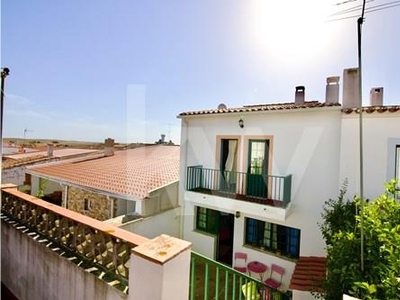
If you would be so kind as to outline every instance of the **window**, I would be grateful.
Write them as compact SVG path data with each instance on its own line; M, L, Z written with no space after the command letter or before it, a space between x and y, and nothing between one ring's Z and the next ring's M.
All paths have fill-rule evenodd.
M29 174L25 173L25 178L24 185L31 185L31 174Z
M197 207L196 229L202 231L213 234L217 234L218 228L219 212L211 209L209 209L202 207Z
M84 200L84 210L88 211L91 210L91 200L86 198Z
M246 218L245 240L245 244L258 248L263 249L285 256L292 258L299 258L300 240L300 231L301 230L272 223L265 222L250 218Z

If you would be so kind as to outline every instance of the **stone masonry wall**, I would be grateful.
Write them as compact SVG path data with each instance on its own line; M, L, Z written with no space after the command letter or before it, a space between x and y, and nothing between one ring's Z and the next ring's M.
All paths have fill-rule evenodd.
M109 201L106 196L98 194L77 188L73 187L68 187L68 209L78 212L82 214L96 219L102 221L112 218L111 211L112 207L111 202L114 201L114 214L116 210L117 201L110 197ZM85 199L87 199L90 201L90 205L89 209L85 210Z

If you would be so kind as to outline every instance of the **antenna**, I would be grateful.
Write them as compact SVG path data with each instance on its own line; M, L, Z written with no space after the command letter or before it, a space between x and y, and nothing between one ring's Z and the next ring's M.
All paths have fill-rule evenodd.
M26 136L28 132L32 132L34 131L27 128L25 128L23 132L24 134L24 143L25 145Z

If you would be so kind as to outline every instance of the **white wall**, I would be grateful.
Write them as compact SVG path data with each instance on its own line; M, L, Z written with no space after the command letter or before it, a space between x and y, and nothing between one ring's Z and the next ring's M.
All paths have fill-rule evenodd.
M18 185L23 185L25 180L25 176L26 166L19 166L21 167L16 167L8 169L2 169L2 182L7 183L12 183Z
M311 294L310 292L301 291L293 290L293 293L292 298L295 300L315 300L315 299Z
M177 207L178 203L179 181L171 183L154 190L150 192L148 197L142 202L140 214L144 216L152 215L157 213L163 211L176 207Z
M389 112L381 113L376 112L371 114L363 113L363 135L364 143L363 147L364 155L364 197L373 199L384 192L384 184L390 179L394 177L394 156L395 150L394 145L389 141L396 141L400 146L400 112L391 113ZM346 178L348 179L348 197L352 199L354 195L359 195L359 184L360 180L359 169L360 164L359 155L359 114L352 113L348 115L343 115L342 124L341 149L340 162L340 177L339 184L343 183ZM392 157L392 161L393 165L387 165Z
M165 234L179 238L180 238L180 228L181 208L180 207L173 209L160 213L156 215L143 218L118 225L117 226L123 229L146 237L151 239L160 235ZM108 223L112 223L112 220L109 220Z

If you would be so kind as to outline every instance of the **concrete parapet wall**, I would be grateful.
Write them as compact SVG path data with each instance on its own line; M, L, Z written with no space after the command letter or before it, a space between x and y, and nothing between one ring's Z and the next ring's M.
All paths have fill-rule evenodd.
M45 244L41 244L22 232L13 227L7 223L2 221L1 224L1 280L19 300L35 300L50 299L54 300L73 299L103 299L112 300L127 299L127 295L112 287L92 274L85 271L81 268L47 248Z

